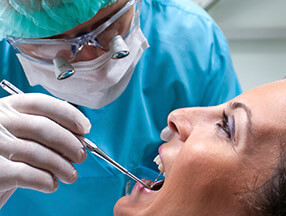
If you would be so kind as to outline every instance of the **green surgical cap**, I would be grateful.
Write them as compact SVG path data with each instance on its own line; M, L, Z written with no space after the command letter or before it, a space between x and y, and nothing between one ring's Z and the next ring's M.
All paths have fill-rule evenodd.
M64 32L73 28L79 24L89 20L101 9L117 1L115 0L0 0L0 40L9 36L19 38L40 38L47 37L63 33Z

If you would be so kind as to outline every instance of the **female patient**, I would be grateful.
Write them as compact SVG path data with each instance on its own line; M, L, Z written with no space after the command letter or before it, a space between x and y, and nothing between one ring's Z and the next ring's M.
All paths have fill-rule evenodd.
M256 88L243 94L224 104L215 107L195 108L186 108L173 111L168 118L168 128L162 132L162 139L167 142L159 148L159 155L162 162L165 178L164 183L160 189L155 191L144 188L137 183L134 187L131 195L121 198L115 206L114 211L116 216L134 215L139 216L144 215L149 216L153 215L204 216L208 215L227 216L257 215L261 216L285 215L286 197L286 156L285 152L286 136L286 79Z

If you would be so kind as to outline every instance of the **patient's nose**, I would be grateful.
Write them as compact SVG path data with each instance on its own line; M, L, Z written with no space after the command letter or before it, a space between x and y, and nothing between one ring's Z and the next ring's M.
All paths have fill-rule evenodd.
M171 129L173 132L178 134L180 140L185 141L194 131L195 130L200 130L200 133L206 132L206 131L208 127L207 126L214 123L217 119L219 111L219 109L215 107L196 107L192 108L186 108L178 109L170 113L168 119L168 124Z
M168 124L171 130L179 135L179 139L183 141L187 141L186 140L190 135L192 131L193 125L192 126L193 123L190 117L190 108L186 108L184 109L179 109L174 111L169 114L168 120Z

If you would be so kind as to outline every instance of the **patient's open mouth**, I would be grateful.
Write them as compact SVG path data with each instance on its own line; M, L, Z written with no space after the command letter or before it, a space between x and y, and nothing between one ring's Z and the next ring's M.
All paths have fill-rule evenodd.
M160 180L158 181L159 176L162 174L164 175L165 170L164 169L163 164L161 160L160 155L157 155L153 161L158 165L158 170L159 168L160 173L157 178L153 181L144 182L149 186L150 186L150 189L155 191L160 190L164 183L164 180Z
M143 182L149 186L148 190L149 189L155 191L156 191L160 190L164 183L164 180L154 181L149 180L145 179L142 179L142 181L145 181Z
M161 181L157 181L152 184L151 185L151 190L156 190L154 191L160 190L164 183L164 180L159 180Z
M154 181L146 179L141 179L142 182L144 182L144 184L140 184L138 181L135 186L135 187L140 190L144 188L145 190L149 192L153 191L157 191L161 189L163 185L165 180L158 180L161 175L165 176L165 172L163 164L161 160L160 155L157 155L154 160L154 161L158 166L158 168L160 172L156 179ZM137 184L137 188L136 186Z

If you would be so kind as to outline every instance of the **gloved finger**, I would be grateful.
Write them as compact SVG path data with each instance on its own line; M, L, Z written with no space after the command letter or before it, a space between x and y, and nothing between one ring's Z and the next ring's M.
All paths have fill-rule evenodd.
M55 192L58 187L58 183L56 179L49 173L45 171L32 167L24 163L20 162L13 162L4 158L0 156L0 165L2 171L0 175L0 179L1 187L4 188L11 189L19 187L32 189L43 192L48 193Z
M89 121L80 111L70 104L66 102L44 94L36 93L31 93L29 94L22 94L14 95L7 97L7 101L11 104L11 106L20 112L29 114L36 115L44 116L56 122L74 133L79 134L84 134L89 132L91 126Z
M78 174L72 163L55 152L39 144L32 141L26 140L22 140L14 137L13 142L7 143L4 146L1 140L0 142L1 148L0 152L2 156L12 161L23 162L29 165L37 168L42 170L46 170L54 176L59 180L65 183L69 184L74 182L77 178Z
M11 111L9 118L2 117L1 120L2 125L11 133L15 136L27 140L31 140L41 144L51 149L65 157L71 161L75 163L81 163L86 157L86 153L83 146L76 136L74 136L71 132L49 119L45 117L19 113L11 114Z

